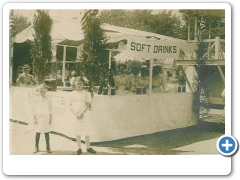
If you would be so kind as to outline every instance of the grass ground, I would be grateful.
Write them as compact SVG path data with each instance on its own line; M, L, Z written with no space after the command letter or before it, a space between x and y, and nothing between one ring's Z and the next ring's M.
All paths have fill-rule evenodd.
M137 154L179 154L181 151L171 150L179 147L188 145L197 142L217 138L224 134L225 127L225 123L203 121L198 122L198 125L184 128L154 133L154 134L138 136L109 142L93 143L94 146L107 147L117 148L116 149L124 154L130 154L128 153ZM211 117L216 119L222 117ZM136 145L136 149L135 147L130 145ZM140 144L143 148L139 148ZM125 148L129 146L132 148Z

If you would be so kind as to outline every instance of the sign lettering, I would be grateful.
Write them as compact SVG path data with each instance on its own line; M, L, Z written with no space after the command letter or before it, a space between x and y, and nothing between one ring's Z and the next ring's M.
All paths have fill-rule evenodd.
M163 41L148 39L142 38L144 39L129 39L128 41L127 50L127 54L129 54L131 56L142 58L154 58L158 59L165 58L178 58L179 54L179 49L178 44L176 41L170 40L161 40Z

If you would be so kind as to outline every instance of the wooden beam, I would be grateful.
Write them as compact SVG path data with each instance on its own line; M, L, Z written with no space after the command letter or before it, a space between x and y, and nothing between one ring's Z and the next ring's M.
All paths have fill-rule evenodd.
M183 74L189 88L192 93L193 91L192 86L191 85L186 75L186 74L183 69L181 65L179 66Z
M208 48L207 52L202 56L205 57L210 52L210 50L212 50L212 48L215 46L215 43L212 44L212 46L210 48ZM210 43L210 42L209 42ZM210 44L209 45L210 45Z
M176 66L179 65L195 65L197 64L197 60L175 60L175 64ZM219 60L213 59L215 60L207 60L205 61L205 65L225 65L225 59L217 59Z
M217 40L213 39L204 39L206 40L202 40L202 42L215 42ZM191 43L196 43L198 41L194 40L191 40L187 42ZM220 42L225 42L225 40L224 39L220 39Z
M225 59L225 56L224 56L221 44L220 45L220 51L222 59Z
M219 72L225 86L225 79L224 75L220 66L218 65L217 67Z
M51 45L61 46L66 47L64 46L71 47L77 48L81 46L82 45L77 46L65 45L54 43Z

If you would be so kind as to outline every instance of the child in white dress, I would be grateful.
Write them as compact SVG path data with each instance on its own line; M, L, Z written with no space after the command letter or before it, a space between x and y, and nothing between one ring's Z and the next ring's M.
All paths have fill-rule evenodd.
M40 97L37 98L33 104L33 113L35 128L36 135L35 136L35 153L39 151L39 144L40 134L43 133L45 134L46 145L46 149L48 153L51 153L50 145L49 140L50 142L49 132L51 131L52 117L52 103L50 98L46 96L46 94L48 90L48 86L44 84L42 84L38 86L38 92L40 93Z
M83 89L84 81L81 77L76 77L75 82L75 90L71 92L69 108L76 117L76 123L74 131L76 132L76 139L78 147L77 155L79 155L82 153L81 144L81 135L85 135L85 143L87 147L87 152L92 153L96 153L96 151L90 147L90 134L91 136L93 132L93 128L92 126L90 112L91 94Z

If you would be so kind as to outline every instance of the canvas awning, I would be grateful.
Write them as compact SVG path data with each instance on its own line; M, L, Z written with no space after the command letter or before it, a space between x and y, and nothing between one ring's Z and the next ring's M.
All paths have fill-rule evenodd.
M122 27L107 24L103 24L102 27L107 37L107 49L122 51L122 52L127 50L127 45L129 41L134 39L147 42L147 43L154 42L155 45L159 44L164 44L164 42L168 44L177 44L178 48L187 53L194 52L197 46L195 43L188 43L187 41L159 34L143 31ZM52 40L52 44L59 45L75 46L79 46L83 43L84 39L84 35L80 23L74 20L54 19L51 34ZM27 28L15 36L13 42L15 43L32 42L34 38L33 36L34 32L33 26L32 25ZM124 56L120 56L119 60L122 61L128 57L133 57L137 55L129 52L125 52ZM147 57L146 55L141 58ZM148 57L151 58L152 56Z
M83 42L78 42L84 39L84 35L82 31L80 23L78 23L74 21L70 21L64 20L55 19L54 18L51 32L52 44L57 44L65 41L66 44L70 44L69 41L73 42L76 45L78 45L82 43ZM13 42L18 43L22 43L28 41L33 41L34 38L33 35L35 32L33 28L33 25L32 25L27 28L19 33L15 36Z
M102 27L107 37L107 43L106 48L113 51L121 51L121 53L115 58L119 61L123 62L129 59L134 59L153 58L157 59L174 57L173 58L178 59L179 54L180 50L186 53L194 52L197 47L196 43L190 43L184 40L162 35L160 34L143 31L122 27L107 24L103 24ZM84 43L84 35L81 26L80 22L73 20L53 19L53 24L51 34L52 40L52 44L59 45L63 45L77 47ZM32 42L34 38L33 39L34 30L32 25L27 28L15 36L13 40L14 43ZM136 43L142 42L142 44L151 45L151 52L146 54L131 51L130 41L134 41ZM165 46L169 46L171 52L171 46L177 46L177 51L173 57L172 54L167 54L165 53L160 56L156 56L153 52L154 52L154 48L156 46L160 47L161 45ZM136 44L136 48L138 48L138 44ZM53 55L57 54L53 51ZM146 46L144 50L148 47L150 47ZM159 48L155 50L156 52Z

